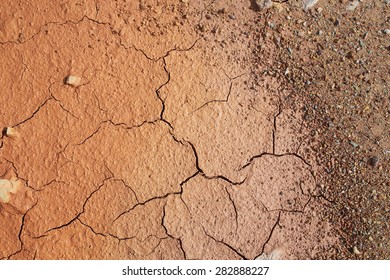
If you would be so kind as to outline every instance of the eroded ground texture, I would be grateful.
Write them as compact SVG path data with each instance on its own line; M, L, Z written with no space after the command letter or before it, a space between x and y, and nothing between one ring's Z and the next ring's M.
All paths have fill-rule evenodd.
M287 4L304 14L301 3L277 3L267 11L254 1L212 0L198 1L172 0L107 1L73 0L19 2L4 0L0 2L0 48L1 64L0 125L3 129L0 146L0 259L254 259L258 258L305 259L318 258L330 249L340 246L339 236L332 223L321 215L328 203L320 189L315 153L304 153L310 148L310 141L304 141L311 130L303 124L303 112L285 104L293 89L276 75L269 75L268 67L278 61L278 40L272 37L272 22L263 21L274 14L282 18ZM75 83L69 82L68 76L77 77ZM291 35L286 29L286 38Z

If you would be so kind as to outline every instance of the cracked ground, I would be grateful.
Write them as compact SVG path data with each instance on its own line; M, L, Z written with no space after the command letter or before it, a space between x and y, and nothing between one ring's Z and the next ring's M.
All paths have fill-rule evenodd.
M278 4L270 10L260 10L253 1L214 0L204 1L166 0L114 1L86 0L17 2L5 0L0 3L1 108L0 121L2 132L0 147L0 259L300 259L329 258L355 247L345 241L338 229L343 225L332 220L324 209L335 203L322 189L323 173L321 155L311 150L314 145L311 128L306 121L307 110L296 109L312 103L293 94L296 88L269 70L283 60L279 50L282 44L271 24L285 18L286 7L298 16L304 13L296 0ZM68 84L66 80L68 76L80 77L80 84ZM288 38L289 30L281 31Z

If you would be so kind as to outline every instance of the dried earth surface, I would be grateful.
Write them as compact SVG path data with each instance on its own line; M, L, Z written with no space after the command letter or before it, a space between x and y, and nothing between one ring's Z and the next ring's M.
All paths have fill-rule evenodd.
M388 87L390 38L388 1L363 1L351 11L348 1L321 1L305 10L302 1L164 0L115 1L89 0L15 2L5 0L0 3L1 108L0 115L1 138L0 142L0 259L365 259L390 259L389 238L389 207L390 108Z

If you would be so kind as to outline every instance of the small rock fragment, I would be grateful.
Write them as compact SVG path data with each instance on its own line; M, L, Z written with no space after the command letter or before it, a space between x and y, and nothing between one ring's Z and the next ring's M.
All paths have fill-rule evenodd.
M304 6L304 10L306 11L310 9L316 5L319 0L304 0L303 2Z
M389 35L390 33L390 29L385 29L381 32L383 32L383 34Z
M363 254L362 253L362 251L361 253L355 245L353 248L353 250L354 254L359 255Z
M273 1L271 0L255 0L256 4L260 10L271 8L273 4Z
M255 260L280 260L282 258L283 252L281 249L274 249L273 251L268 254L264 253L257 257Z
M370 157L368 160L368 164L372 166L373 167L377 166L378 162L379 162L379 158L376 156L372 156L374 157Z
M9 202L11 197L10 196L11 193L15 194L18 190L20 186L20 181L18 181L14 179L9 180L5 179L0 179L0 201L3 203L7 203Z
M346 9L347 11L351 11L355 10L355 8L359 5L360 1L361 0L353 0L355 1L350 1L347 6Z
M2 132L2 135L8 137L13 138L17 138L19 135L20 134L16 131L17 130L11 127L5 127Z
M81 83L81 78L77 76L73 76L72 75L68 76L65 80L65 83L69 85L71 85L76 87L80 85Z
M360 145L359 144L353 141L349 141L350 145L351 145L355 148L356 148Z

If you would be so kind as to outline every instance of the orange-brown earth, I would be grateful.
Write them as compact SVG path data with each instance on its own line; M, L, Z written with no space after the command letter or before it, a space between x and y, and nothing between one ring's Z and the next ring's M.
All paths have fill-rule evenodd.
M3 129L0 146L0 259L245 259L388 258L388 156L389 152L388 93L385 81L388 76L388 39L385 27L387 3L365 3L346 13L344 1L327 6L322 0L310 10L303 10L301 1L273 1L271 8L262 9L259 1L189 1L185 0L95 1L33 1L29 3L0 2L1 96L0 125ZM371 114L375 114L370 127L380 138L380 145L342 134L358 135L368 118L349 111L350 101L342 98L353 88L352 82L366 76L365 68L383 101L378 103L378 109L357 98L359 106L367 105ZM353 39L344 36L350 28L362 36L364 27L373 31L368 44L378 47L370 65L353 68L348 63L364 54L354 49L351 54L342 49ZM345 197L342 187L359 178L376 180L380 186L368 190L360 185ZM351 162L365 162L364 172L350 173ZM358 204L374 190L379 198L369 205ZM367 242L364 231L369 224L374 231ZM363 145L370 157L365 161L363 150L354 154ZM374 12L375 17L359 10L365 8ZM350 205L361 212L345 212ZM371 217L373 207L378 208L376 219ZM352 26L357 14L362 24ZM345 58L340 58L335 48L342 50ZM347 75L348 83L341 83L342 75ZM371 26L365 16L376 21ZM352 149L350 160L344 155ZM353 122L355 132L348 132ZM350 116L354 121L344 122ZM353 228L357 233L345 231Z

